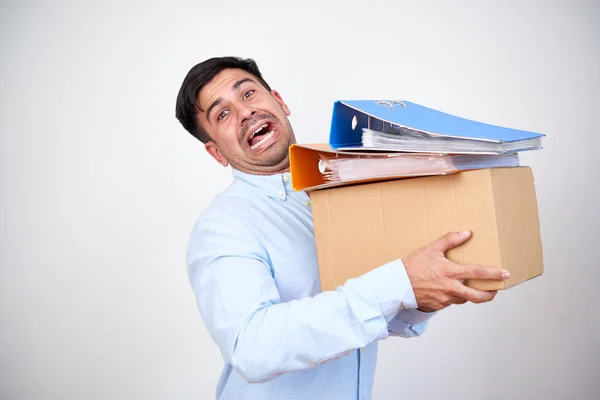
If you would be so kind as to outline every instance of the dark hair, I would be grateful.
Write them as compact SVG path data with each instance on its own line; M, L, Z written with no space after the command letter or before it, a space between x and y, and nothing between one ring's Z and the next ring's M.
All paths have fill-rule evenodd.
M210 140L208 133L200 126L197 115L200 110L197 101L198 94L202 88L221 72L226 69L239 69L247 72L257 78L260 84L270 91L270 87L263 78L255 61L249 58L245 59L237 57L214 57L206 60L196 65L189 71L184 80L178 94L176 104L176 117L187 131L199 140L204 143Z

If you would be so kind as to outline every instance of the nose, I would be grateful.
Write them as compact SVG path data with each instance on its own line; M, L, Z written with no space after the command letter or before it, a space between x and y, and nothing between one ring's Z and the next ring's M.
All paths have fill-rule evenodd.
M240 115L241 119L240 121L240 125L243 125L249 120L256 114L256 109L255 111L252 107L245 105L244 105L240 111Z

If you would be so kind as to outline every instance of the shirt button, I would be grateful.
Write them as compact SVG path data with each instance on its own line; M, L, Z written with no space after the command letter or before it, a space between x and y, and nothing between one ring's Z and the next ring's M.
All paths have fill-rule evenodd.
M310 205L308 201L304 201L304 205L307 207L309 207L309 205Z
M288 177L290 176L285 175L284 177L283 175L283 180L284 182L288 182L290 178Z
M283 191L280 191L276 194L280 197L283 197L284 194Z

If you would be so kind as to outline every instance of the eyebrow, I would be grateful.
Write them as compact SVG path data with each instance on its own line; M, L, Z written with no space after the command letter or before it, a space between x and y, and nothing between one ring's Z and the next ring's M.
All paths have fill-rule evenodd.
M206 118L209 122L210 121L209 116L211 111L223 101L221 98L218 98L208 107L205 114L206 114ZM237 90L243 83L250 82L257 83L252 79L248 77L241 79L234 83L233 87L232 85L232 90Z

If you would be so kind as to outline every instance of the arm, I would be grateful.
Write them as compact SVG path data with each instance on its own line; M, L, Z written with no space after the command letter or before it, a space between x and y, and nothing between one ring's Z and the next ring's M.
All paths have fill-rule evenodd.
M192 235L188 255L189 274L200 312L213 339L218 345L224 358L249 382L264 381L285 373L310 368L353 351L388 336L388 322L404 307L417 308L413 297L406 295L412 291L402 263L397 261L387 264L348 282L334 291L323 292L313 297L282 303L268 262L268 256L246 227L240 225L234 230L226 228L222 222L204 220L199 222Z

